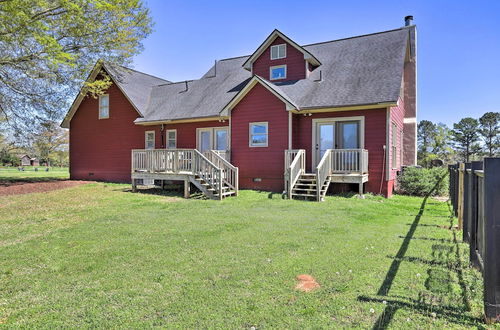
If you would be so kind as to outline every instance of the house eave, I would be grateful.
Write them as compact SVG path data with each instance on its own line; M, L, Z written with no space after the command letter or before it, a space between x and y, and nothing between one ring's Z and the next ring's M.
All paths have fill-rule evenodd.
M137 125L144 126L158 125L165 124L176 124L181 123L200 122L209 121L226 120L230 118L227 116L220 116L199 117L189 118L167 119L154 120L148 121L137 121L133 122Z

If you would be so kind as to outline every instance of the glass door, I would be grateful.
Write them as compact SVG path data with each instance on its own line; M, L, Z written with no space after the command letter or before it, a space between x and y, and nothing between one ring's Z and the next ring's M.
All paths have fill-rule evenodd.
M212 148L212 129L201 129L199 130L198 143L198 150L202 153L204 153L211 150Z
M335 134L336 129L334 121L329 123L318 123L316 131L317 132L316 143L316 166L323 156L327 149L335 149Z
M226 128L214 128L214 149L216 150L220 150L224 151L228 150L228 129Z
M328 121L316 123L316 134L314 143L315 147L315 165L318 165L327 149L356 149L360 148L360 121L331 121Z

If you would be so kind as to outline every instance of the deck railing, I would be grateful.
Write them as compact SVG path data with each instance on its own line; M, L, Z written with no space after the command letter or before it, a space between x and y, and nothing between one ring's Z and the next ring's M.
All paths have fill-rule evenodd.
M233 166L224 156L227 154L218 150L211 150L207 158L218 167L222 169L223 179L226 184L235 191L235 195L239 194L238 193L239 185L239 178L238 167Z
M322 158L318 164L316 168L316 185L317 201L321 201L321 189L326 181L333 172L333 165L335 162L333 155L334 155L332 148L325 151L325 152Z
M364 149L329 149L332 154L331 159L331 167L332 173L358 173L362 174L368 172L368 151Z
M292 191L293 187L301 175L305 173L305 149L294 149L292 150L285 150L285 175L286 187L288 198L292 199Z
M218 192L222 192L223 182L233 183L232 189L238 187L233 185L237 180L237 171L234 175L227 164L230 164L221 158L217 158L221 165L223 160L225 162L223 167L217 166L197 150L193 149L134 149L132 152L132 172L157 173L184 174L190 174L197 175L203 179L211 188ZM225 170L228 174L222 174ZM218 196L222 197L221 193Z

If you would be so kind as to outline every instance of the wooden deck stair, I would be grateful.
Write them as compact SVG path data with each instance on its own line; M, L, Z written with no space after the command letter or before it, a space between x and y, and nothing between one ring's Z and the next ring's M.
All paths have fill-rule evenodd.
M318 196L317 191L317 179L316 174L310 173L305 173L300 176L295 184L292 189L292 198L298 199L311 200L317 200ZM320 189L320 200L323 200L330 183L329 179L325 181Z
M216 200L222 199L231 196L236 195L236 191L227 185L227 183L223 183L222 190L222 197L219 191L211 187L210 184L205 181L202 176L196 175L189 175L189 181L196 187L205 195L210 198Z
M238 192L238 168L232 165L220 152L212 150L203 154L194 149L152 149L146 150L143 149L139 150L132 150L132 172L131 177L133 190L135 190L137 185L157 180L164 181L184 181L184 195L187 199L190 195L190 188L191 184L200 190L206 197L216 200L221 200L230 196L237 196Z

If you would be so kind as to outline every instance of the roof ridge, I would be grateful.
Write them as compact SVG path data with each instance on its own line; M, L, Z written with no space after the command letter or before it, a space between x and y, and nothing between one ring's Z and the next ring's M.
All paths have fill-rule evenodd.
M171 83L173 83L172 82L166 79L156 76L155 76L151 74L140 71L137 70L129 67L127 67L123 65L106 62L104 62L105 65L118 66L127 70L133 71L138 73L152 77L158 79Z
M414 27L414 25L410 26L406 26L394 29L377 32L365 34L349 37L320 42L302 45L302 47L306 47L316 45L324 44L334 42L341 41L358 38L376 35L386 33L393 32Z

